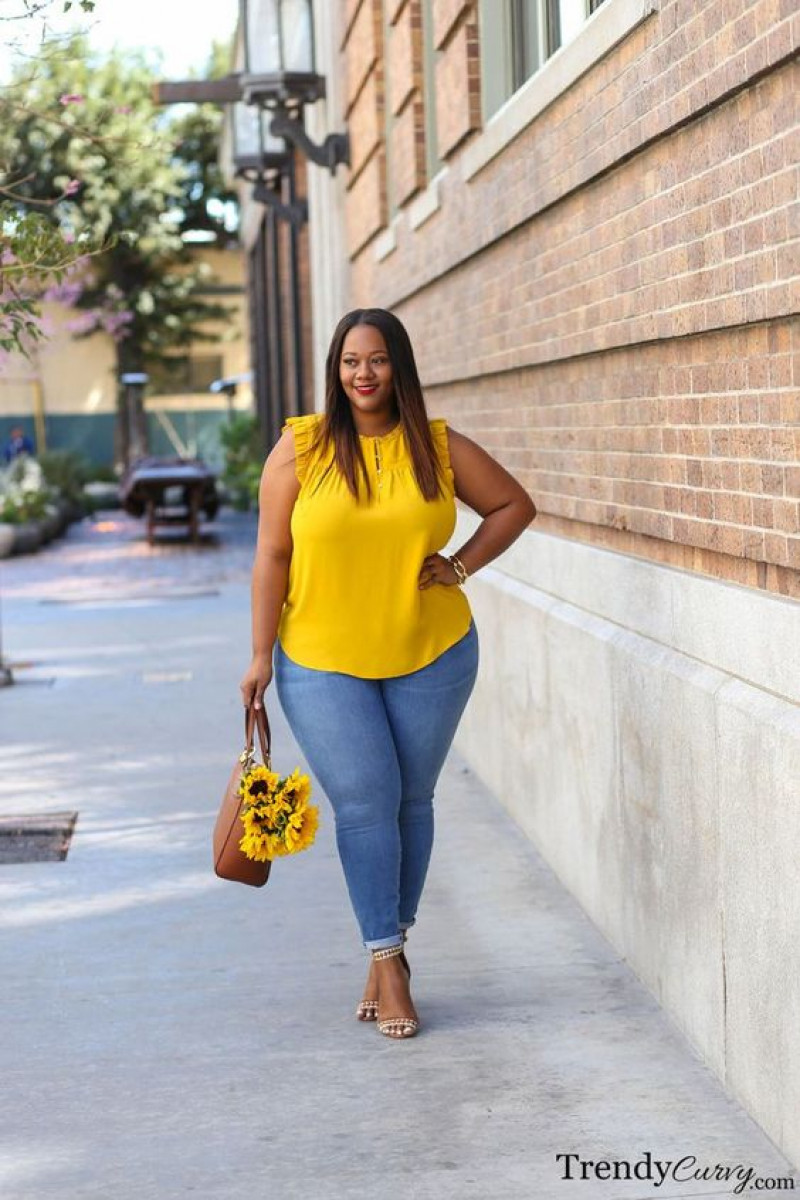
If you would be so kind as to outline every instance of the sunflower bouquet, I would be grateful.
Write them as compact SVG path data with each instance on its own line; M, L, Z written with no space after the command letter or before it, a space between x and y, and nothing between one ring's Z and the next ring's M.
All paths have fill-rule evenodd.
M313 843L319 820L319 808L308 803L311 792L310 778L297 768L289 775L282 777L267 766L255 765L251 762L245 764L238 790L242 800L241 819L245 831L239 842L240 850L251 860L262 862L304 850Z

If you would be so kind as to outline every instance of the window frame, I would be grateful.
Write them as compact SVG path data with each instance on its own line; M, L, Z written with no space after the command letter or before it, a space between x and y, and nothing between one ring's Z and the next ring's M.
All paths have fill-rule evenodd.
M436 108L436 64L441 52L437 50L434 44L434 29L432 0L420 0L420 9L422 24L422 95L425 142L425 175L426 187L436 177L444 165L438 151L438 126Z
M521 134L538 116L596 63L638 27L659 11L659 0L602 0L598 8L576 35L572 38L494 112L484 119L484 129L463 148L459 156L459 176L466 182L470 181ZM481 29L482 55L484 50L482 25Z
M484 123L488 122L503 105L546 65L547 61L562 47L561 5L567 0L480 0L479 13L481 52L481 104ZM584 0L584 23L608 0ZM497 79L502 81L498 90Z

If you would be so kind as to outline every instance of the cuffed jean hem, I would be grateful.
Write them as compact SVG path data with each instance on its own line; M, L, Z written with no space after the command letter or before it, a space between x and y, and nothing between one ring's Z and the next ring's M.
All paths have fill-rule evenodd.
M392 947L398 945L402 945L403 939L401 934L397 934L381 939L377 939L364 942L364 946L369 950L374 950Z

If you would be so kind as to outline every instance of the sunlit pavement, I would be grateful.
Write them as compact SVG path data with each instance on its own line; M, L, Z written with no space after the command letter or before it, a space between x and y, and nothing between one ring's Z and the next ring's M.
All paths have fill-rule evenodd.
M210 833L222 789L242 737L238 685L249 651L249 581L255 518L226 512L201 547L173 541L148 549L141 524L108 512L38 555L0 563L4 655L16 666L16 685L0 691L0 813L79 812L66 861L0 867L0 961L3 1001L0 1197L5 1200L165 1200L192 1194L203 1200L365 1200L376 1195L391 1200L555 1200L732 1195L737 1182L716 1179L643 1177L648 1157L665 1162L696 1156L695 1171L723 1166L777 1178L791 1174L785 1160L721 1087L455 752L448 761L437 794L437 838L426 895L408 945L422 1032L408 1043L393 1043L353 1018L367 964L346 898L326 802L318 842L306 853L277 863L265 890L248 889L217 880L210 865ZM586 1178L563 1179L565 1155L639 1165L638 1179ZM275 766L290 769L301 760L269 688Z
M122 591L156 592L161 588L212 586L227 582L248 580L253 558L257 516L224 508L214 522L200 523L201 543L194 547L180 527L159 529L156 545L147 545L144 522L135 520L119 510L109 510L70 526L69 534L36 553L0 561L0 586L3 598L64 599L91 598L105 594L118 598Z

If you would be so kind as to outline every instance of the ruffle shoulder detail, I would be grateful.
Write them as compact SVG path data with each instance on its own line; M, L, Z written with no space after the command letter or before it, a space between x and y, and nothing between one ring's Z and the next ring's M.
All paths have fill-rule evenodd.
M291 429L294 435L295 459L295 470L297 477L301 483L305 480L309 466L309 452L312 436L320 418L320 414L313 413L286 418L281 432Z
M449 480L452 482L453 476L450 459L447 432L447 421L443 418L436 418L428 420L436 451Z

